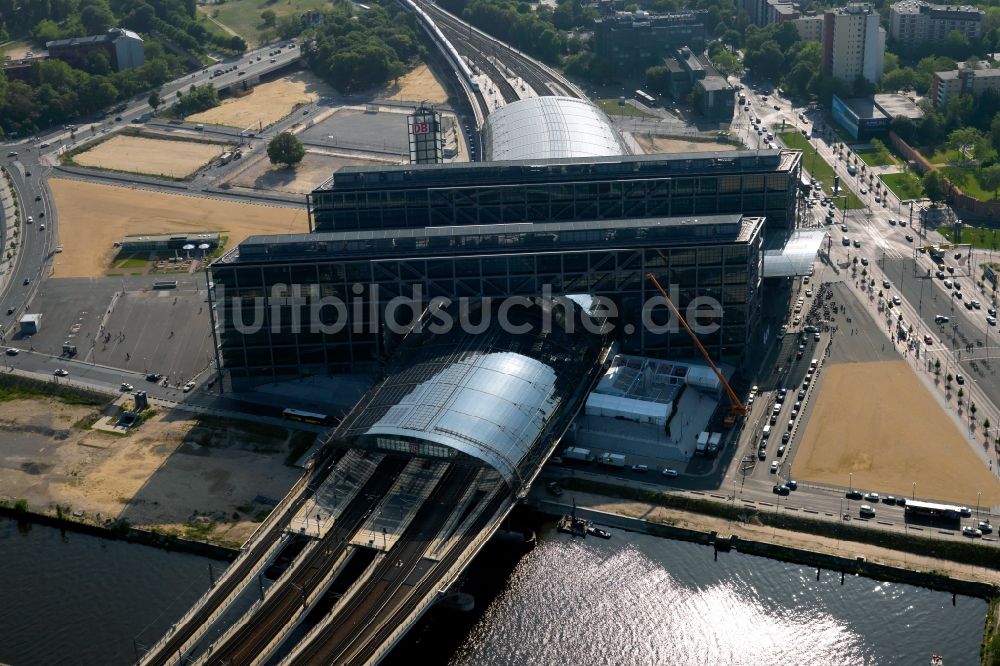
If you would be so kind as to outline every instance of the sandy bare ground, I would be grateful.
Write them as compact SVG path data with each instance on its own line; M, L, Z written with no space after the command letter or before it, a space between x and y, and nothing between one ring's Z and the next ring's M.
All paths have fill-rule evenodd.
M344 166L363 166L390 163L386 161L379 161L350 156L341 156L311 152L307 152L302 162L294 167L284 167L273 165L263 155L249 168L241 172L232 183L236 187L279 191L297 194L307 194L330 178L336 170Z
M447 103L447 94L443 84L427 65L421 64L402 78L395 84L390 84L376 96L383 98L391 98L406 101L425 102L434 104Z
M186 178L225 151L227 146L219 144L156 139L119 134L87 151L74 156L74 161L81 166L93 167L153 175L161 175L176 178Z
M807 423L801 446L793 461L794 478L842 486L849 485L849 473L853 473L853 488L910 497L916 481L916 497L974 505L981 491L983 506L1000 505L1000 484L975 456L965 438L904 361L900 361L830 364L824 372L817 401Z
M123 517L133 525L235 545L242 543L256 527L267 505L253 501L258 495L275 500L281 499L302 471L282 464L289 433L261 435L242 424L227 423L210 438L188 415L174 412L158 415L127 437L73 427L75 422L95 412L95 408L71 406L48 400L23 400L0 403L0 496L26 499L33 510L47 510L57 505L84 512L83 520L98 521Z
M723 536L734 534L742 538L768 542L850 558L862 556L871 562L923 571L945 572L955 578L1000 584L1000 572L935 558L915 555L868 544L846 541L805 533L773 528L757 524L726 520L715 517L663 508L653 505L575 491L572 495L578 506L636 518L641 518L649 522L662 523L705 532L714 530ZM828 572L824 575L836 575Z
M308 104L316 101L321 94L331 94L332 90L314 76L306 72L298 72L285 77L257 85L251 93L243 97L225 99L219 106L186 118L187 122L223 125L244 129L252 126L255 130L261 126L266 127L290 114L296 104Z
M305 209L240 203L62 179L51 179L49 183L59 215L59 240L65 251L55 256L54 275L58 277L99 277L104 275L115 251L112 244L128 234L209 231L224 232L228 237L228 246L234 246L250 235L307 232L307 218Z
M646 154L677 153L730 151L738 149L734 145L722 142L710 142L688 141L655 136L646 134L634 133L634 138Z

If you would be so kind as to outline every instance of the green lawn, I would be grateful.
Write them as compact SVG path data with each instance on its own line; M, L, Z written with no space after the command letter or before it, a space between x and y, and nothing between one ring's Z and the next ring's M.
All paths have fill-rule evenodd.
M827 194L833 194L834 171L831 166L818 156L813 145L799 132L791 131L778 134L788 148L803 151L803 166L807 172L821 182ZM847 203L852 210L862 208L866 205L842 183L840 193L847 195ZM845 205L845 199L839 198L833 201L838 208L843 209Z
M633 105L628 103L621 105L618 99L595 99L594 102L609 115L648 118L655 118L655 115L645 112Z
M961 241L964 243L970 243L976 248L997 250L1000 246L1000 237L998 237L997 230L993 229L965 226L962 230L962 236ZM942 226L936 230L954 243L955 240L952 226Z
M920 151L928 160L931 164L944 164L952 162L958 162L963 159L956 149L946 149L944 150L937 150L929 155L923 150Z
M281 2L269 2L265 0L228 0L224 4L207 6L206 10L219 21L238 33L252 46L261 45L264 35L260 13L268 9L272 11L279 17L312 9L329 9L333 5L326 0L285 0Z
M972 170L961 167L953 166L945 166L938 168L952 183L956 185L966 194L982 201L990 201L994 200L994 193L982 189Z
M114 263L114 269L123 269L146 268L149 262L145 259L139 258L134 255L129 256Z
M880 177L884 184L901 200L925 198L925 196L921 182L916 176L908 172L903 173L887 174Z
M873 147L855 151L864 162L870 166L888 166L896 163L891 154L885 154L881 151L877 151Z

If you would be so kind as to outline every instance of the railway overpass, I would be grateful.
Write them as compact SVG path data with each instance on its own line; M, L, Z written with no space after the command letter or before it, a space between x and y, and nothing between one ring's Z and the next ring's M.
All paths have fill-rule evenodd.
M324 457L265 523L240 557L188 615L142 658L142 664L259 664L277 661L288 664L376 664L421 616L443 596L530 486L586 399L611 350L587 299L537 299L501 318L496 309L485 306L471 319L493 321L485 331L466 332L456 327L441 334L415 329L402 339L383 376L335 430L325 436ZM288 566L265 591L258 577L282 559Z

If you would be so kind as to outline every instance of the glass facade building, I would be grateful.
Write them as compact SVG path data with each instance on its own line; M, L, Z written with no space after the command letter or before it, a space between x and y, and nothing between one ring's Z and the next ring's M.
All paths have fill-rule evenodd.
M732 215L672 218L320 233L250 238L210 266L217 309L216 337L222 363L235 387L312 375L377 371L402 334L393 324L410 320L436 298L475 301L483 297L499 300L514 296L581 294L605 297L618 311L608 320L624 352L660 356L687 356L696 353L689 336L676 326L664 331L656 327L669 323L665 304L646 314L653 327L644 323L644 312L659 296L646 274L654 274L681 310L697 306L696 297L708 297L721 306L721 326L699 337L714 358L737 361L759 317L763 219ZM420 303L408 309L400 299L415 299Z
M771 150L690 154L627 156L386 167L344 167L308 197L311 231L330 231L588 220L625 220L738 213L767 219L768 228L791 230L794 224L795 188L800 176L800 152Z

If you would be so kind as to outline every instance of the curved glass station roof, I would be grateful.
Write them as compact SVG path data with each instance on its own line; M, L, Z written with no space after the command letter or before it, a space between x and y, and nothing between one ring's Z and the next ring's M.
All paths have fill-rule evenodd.
M597 157L628 155L628 151L621 137L606 114L601 109L586 101L570 97L543 96L524 99L506 105L492 112L487 119L483 135L485 158L489 161L502 161L532 159Z
M530 306L510 309L508 321L527 330L516 332L505 331L495 312L484 311L493 322L485 331L463 331L457 316L451 331L436 335L427 330L411 334L403 341L385 378L369 391L336 431L336 437L353 440L357 445L441 457L465 457L494 468L515 489L521 486L525 475L555 443L553 438L567 423L599 367L597 360L603 337L582 329L579 318L590 316L572 302L560 312L538 299ZM484 315L475 311L467 320L478 325ZM575 318L575 326L567 329L564 324L569 315Z

